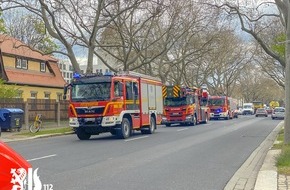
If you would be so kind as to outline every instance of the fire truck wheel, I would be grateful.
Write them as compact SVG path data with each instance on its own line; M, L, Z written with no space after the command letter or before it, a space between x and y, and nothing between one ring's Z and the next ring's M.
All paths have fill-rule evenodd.
M141 128L141 133L144 134L153 134L155 132L156 126L156 121L154 117L151 117L150 122L150 124L148 128L147 127L145 128Z
M120 138L124 139L128 138L131 134L131 124L129 120L130 119L124 118L123 117L122 123L120 127L121 128L117 130L117 134Z
M186 124L190 126L195 126L196 124L196 117L194 115L192 118L192 121L188 123Z
M149 134L153 134L155 132L156 126L156 122L154 117L151 117L150 121L149 132L148 130Z
M208 115L206 114L205 119L206 120L202 123L207 124L209 120L208 118Z
M77 128L76 132L79 139L82 140L86 140L90 139L91 136L92 135L86 132L85 131L84 129L79 127L80 128Z

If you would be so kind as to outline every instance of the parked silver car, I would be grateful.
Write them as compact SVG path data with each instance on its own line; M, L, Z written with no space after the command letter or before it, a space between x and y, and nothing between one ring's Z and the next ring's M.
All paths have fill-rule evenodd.
M286 118L285 117L285 108L283 107L278 107L274 108L271 116L273 120L277 118L282 119Z
M258 108L256 111L255 116L257 117L261 116L266 117L268 117L268 114L265 108Z

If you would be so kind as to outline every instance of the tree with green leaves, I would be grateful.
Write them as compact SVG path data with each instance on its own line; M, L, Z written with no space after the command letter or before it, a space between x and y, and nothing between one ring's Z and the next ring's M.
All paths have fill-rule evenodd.
M0 80L0 98L16 98L18 94L18 90L17 86L13 85L9 85L5 84L5 81L1 79Z

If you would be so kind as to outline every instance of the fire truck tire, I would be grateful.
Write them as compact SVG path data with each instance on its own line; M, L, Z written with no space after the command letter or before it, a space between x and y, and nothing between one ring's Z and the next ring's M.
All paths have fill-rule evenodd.
M131 124L128 118L123 118L121 125L119 129L117 129L117 133L118 137L124 139L128 138L131 134Z
M229 120L230 118L229 113L226 118L225 116L225 120Z
M79 127L79 129L78 127L76 131L77 137L81 140L86 140L90 139L91 135L92 134L87 133L84 129Z
M208 117L207 113L205 116L205 121L204 119L203 124L207 124L209 120Z
M155 118L151 116L150 120L150 124L148 132L149 134L153 134L155 132L156 126L156 122Z
M190 126L194 126L197 125L197 119L195 115L192 117L192 122L189 123Z
M156 121L154 117L151 117L150 119L150 123L149 127L144 129L145 128L141 129L141 133L144 134L153 134L155 132L156 126Z

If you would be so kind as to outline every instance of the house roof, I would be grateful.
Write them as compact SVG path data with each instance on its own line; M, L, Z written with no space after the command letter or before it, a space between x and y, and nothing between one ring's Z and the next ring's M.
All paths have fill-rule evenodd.
M53 56L43 55L38 51L31 48L21 42L20 41L6 35L0 35L0 53L1 51L3 56L4 53L15 56L19 56L26 57L30 59L36 59L41 61L45 61L49 72L40 72L28 70L20 69L9 67L4 68L6 76L7 82L8 83L27 85L40 86L51 87L55 87L62 88L66 83L62 76L57 64L58 60L52 57ZM4 64L3 63L0 62L0 64Z
M42 54L41 52L34 49L25 44L18 40L7 35L0 34L0 48L3 54L10 54L18 56L22 56L24 57L36 59L46 61L50 61L57 62L58 60L51 56Z
M9 68L5 68L6 74L8 79L7 83L19 84L26 85L42 86L51 87L64 87L65 83L65 82L60 72L56 63L50 63L52 69L55 73L55 75L51 73L41 73L33 71L19 69Z

